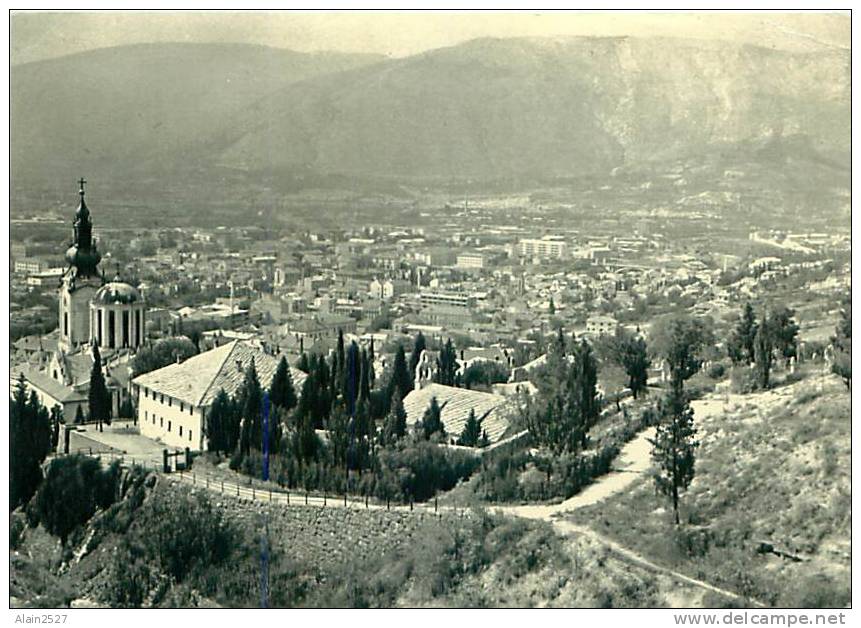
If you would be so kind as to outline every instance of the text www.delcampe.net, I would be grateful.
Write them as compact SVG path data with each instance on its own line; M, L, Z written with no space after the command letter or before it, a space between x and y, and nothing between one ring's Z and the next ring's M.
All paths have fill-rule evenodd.
M675 625L761 625L776 626L817 625L823 626L830 625L846 625L846 613L791 613L755 612L748 611L744 612L710 613L692 613L674 614Z

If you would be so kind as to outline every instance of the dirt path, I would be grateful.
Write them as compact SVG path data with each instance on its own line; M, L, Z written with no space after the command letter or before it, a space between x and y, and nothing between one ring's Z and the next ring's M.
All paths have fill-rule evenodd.
M563 535L577 534L589 537L604 545L618 555L653 572L666 575L688 584L740 601L746 600L737 594L654 563L636 552L589 528L564 519L564 515L583 507L593 505L627 489L644 477L651 467L651 446L649 439L654 438L655 428L646 429L624 446L619 455L612 471L576 495L558 504L544 505L528 505L496 508L499 513L550 522L556 531ZM727 401L724 396L712 396L692 402L695 418L701 420L724 411ZM756 606L765 606L754 600L750 601Z

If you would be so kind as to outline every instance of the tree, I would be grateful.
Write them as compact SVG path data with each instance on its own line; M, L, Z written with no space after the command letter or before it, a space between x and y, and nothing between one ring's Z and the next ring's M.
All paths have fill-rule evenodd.
M483 420L476 417L474 409L471 409L469 415L459 438L457 441L457 445L472 447L478 446L483 434L481 426Z
M659 319L655 324L652 330L652 342L655 352L666 360L670 370L671 386L681 390L685 381L694 375L699 370L702 363L700 353L704 347L712 345L712 334L703 320L685 315L675 315Z
M536 379L538 393L527 401L524 411L524 420L531 434L539 444L550 449L554 454L577 453L586 445L588 432L600 413L600 405L597 395L597 362L587 341L573 342L570 358L564 353L567 349L564 336L561 332L548 349L546 362L541 368Z
M303 352L301 355L299 360L297 364L297 368L307 374L310 373L310 367L308 358L307 354Z
M393 366L392 376L389 383L389 398L393 395L395 390L399 390L404 397L413 389L413 381L410 377L408 368L405 357L405 353L402 344L397 350Z
M554 316L556 312L556 309L553 297L551 295L549 302L549 314L550 316Z
M41 464L45 459L51 448L51 429L49 412L41 404L34 393L27 394L25 380L22 373L17 383L14 394L10 401L10 510L28 502L35 492L42 479Z
M587 432L595 423L600 413L600 406L597 393L597 364L588 341L583 340L574 345L573 356L574 360L569 371L569 393L574 396L571 410L577 414L575 419L579 424L578 428L581 438L581 447L586 447Z
M509 377L509 372L506 366L499 362L484 360L474 361L463 373L462 384L464 388L471 389L477 385L489 387L493 384L507 382Z
M799 330L799 326L794 319L795 312L790 308L783 306L774 309L768 319L772 342L773 346L787 362L797 355L797 337Z
M415 382L416 370L417 366L421 357L421 353L426 349L426 341L424 336L420 330L416 337L409 361L409 371L411 380Z
M374 344L373 338L372 337L370 344L368 352L368 379L370 387L373 388L375 384L375 378L376 376L374 368L375 355Z
M217 394L206 416L205 432L209 451L225 453L232 453L231 442L235 443L236 437L231 438L230 432L235 429L234 404L222 387Z
M759 388L764 389L768 388L769 384L771 367L773 360L773 346L772 333L769 320L764 317L758 328L754 342L755 369L757 384Z
M736 364L751 364L754 360L754 342L758 326L755 317L754 309L748 301L744 306L742 313L731 335L727 345L729 357Z
M46 477L36 496L33 511L37 519L49 533L59 537L64 546L73 531L88 521L98 508L105 509L113 503L116 497L120 473L119 461L115 461L111 466L103 470L100 462L95 459L77 455L53 459L48 467Z
M359 386L359 398L360 402L370 403L370 399L371 379L370 372L372 368L370 364L369 357L365 349L362 349L360 357L360 362L361 368Z
M245 456L250 452L251 448L262 449L262 423L260 414L262 401L262 392L253 358L245 373L245 379L237 397L241 408L242 425L240 439L240 453Z
M290 370L286 357L282 355L270 386L270 400L273 406L280 408L286 411L292 410L298 404Z
M432 397L429 405L425 412L421 421L421 432L425 440L429 440L434 434L439 434L444 437L445 433L444 425L441 420L441 409L435 396Z
M398 440L404 437L406 433L407 417L403 404L400 391L396 389L392 397L390 405L390 409L383 422L382 437L383 444L388 445L392 445Z
M199 353L199 349L194 342L185 337L174 337L157 340L152 347L145 346L139 349L132 361L132 371L134 377L159 369L179 361L183 361Z
M843 300L841 312L841 317L835 329L835 335L831 338L834 351L834 360L832 366L832 371L843 379L843 381L848 390L851 390L851 369L852 365L851 344L852 325L851 314L851 297L847 296Z
M313 418L310 414L300 412L301 404L300 400L300 404L294 412L293 424L297 426L294 435L294 441L293 445L295 454L300 463L307 464L315 461L320 447L320 441L316 434Z
M89 415L90 421L94 421L98 423L99 432L103 430L102 423L104 422L110 425L111 413L111 398L105 382L98 345L93 343L93 363L91 372L89 389L88 393Z
M338 337L336 351L333 357L332 377L336 387L341 388L340 380L342 379L345 362L345 347L344 343L343 330L339 328L338 333Z
M619 364L624 368L628 378L628 386L632 392L634 399L638 398L639 393L646 390L648 378L648 370L652 364L648 356L647 346L645 341L642 337L625 334L619 348Z
M443 385L452 386L456 385L456 373L458 368L456 351L450 338L449 338L441 350L437 359L437 368L434 380L435 382Z
M675 524L679 524L679 494L688 488L694 476L695 453L698 443L695 439L696 430L693 424L693 411L683 390L672 387L660 409L660 418L656 430L655 438L650 440L652 447L652 459L658 464L659 472L654 475L657 490L672 500Z
M342 380L343 387L342 392L343 399L349 416L355 416L356 407L359 391L361 373L360 358L360 353L357 344L353 340L348 349L346 355Z
M59 443L60 426L64 422L63 411L61 405L54 405L51 409L50 414L51 436L51 451L56 451Z

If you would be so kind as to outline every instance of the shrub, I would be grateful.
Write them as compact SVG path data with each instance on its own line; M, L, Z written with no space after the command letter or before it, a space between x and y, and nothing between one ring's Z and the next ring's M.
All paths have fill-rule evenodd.
M107 470L103 470L98 460L82 456L55 458L49 465L45 478L34 499L33 517L50 533L59 537L64 546L70 534L90 519L98 508L106 508L113 503L117 495L120 470L118 463L112 464Z
M725 367L722 363L716 362L710 365L708 369L707 374L711 379L718 380L724 376L726 371Z
M748 394L754 392L758 389L758 383L754 370L745 366L734 367L731 372L731 389L733 393L740 394Z
M149 529L145 537L143 550L147 556L154 558L164 572L179 583L194 570L203 569L219 563L227 556L234 541L235 533L223 518L221 512L215 509L207 498L200 494L183 495L180 499L173 499L165 493L156 493L148 509Z
M10 538L10 548L13 550L17 550L23 540L25 531L27 527L26 518L19 513L13 513L10 518L10 526L9 530Z

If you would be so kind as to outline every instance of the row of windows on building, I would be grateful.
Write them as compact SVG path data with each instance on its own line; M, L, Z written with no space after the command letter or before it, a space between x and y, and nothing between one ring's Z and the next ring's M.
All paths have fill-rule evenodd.
M165 394L159 394L159 403L164 404L165 402ZM145 398L150 398L150 392L148 388L144 388L144 392ZM167 403L168 407L172 407L172 398L168 396L167 399ZM180 401L180 411L183 412L185 411L185 403ZM193 415L193 406L189 404L188 409L190 415ZM156 400L156 393L153 392L152 396L153 400Z
M159 417L154 413L151 419L153 425L155 425L157 418L159 423L159 427L164 428L164 417ZM167 432L172 432L172 421L168 419L167 424ZM178 429L178 434L181 438L183 435L183 426L179 424ZM193 430L188 430L187 432L189 441L192 441L193 435ZM149 411L145 411L145 421L149 421L150 419L148 412Z

